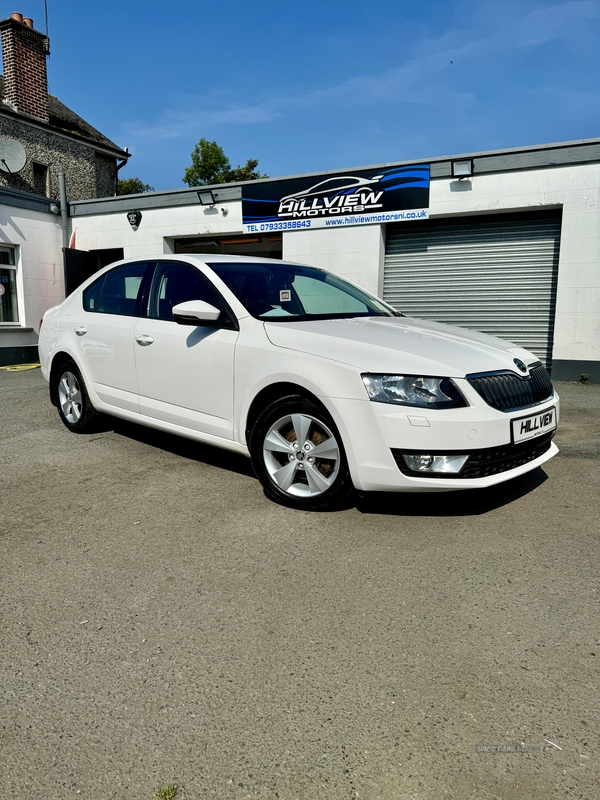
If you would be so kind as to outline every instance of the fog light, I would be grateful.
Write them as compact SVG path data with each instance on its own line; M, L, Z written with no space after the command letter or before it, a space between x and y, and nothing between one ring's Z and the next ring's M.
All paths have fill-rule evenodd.
M412 471L426 473L445 473L456 474L460 472L466 463L469 457L468 455L440 455L418 454L403 454L403 458L408 468Z
M403 456L406 463L409 468L414 471L426 471L434 464L434 456L424 454L422 455L405 455Z

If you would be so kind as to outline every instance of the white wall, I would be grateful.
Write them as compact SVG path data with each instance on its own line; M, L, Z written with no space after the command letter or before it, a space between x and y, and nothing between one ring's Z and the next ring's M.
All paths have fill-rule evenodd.
M0 205L0 240L3 245L10 245L16 248L17 288L19 307L19 328L34 328L34 331L8 331L0 324L0 347L16 347L36 345L40 319L47 308L64 300L64 270L62 256L62 242L59 218L46 213Z
M285 232L283 236L283 257L287 260L299 262L328 269L347 278L375 295L379 295L379 276L382 269L384 252L384 241L381 225L350 226L337 229L325 228L303 231Z
M175 237L233 234L242 234L241 201L230 203L221 203L213 207L203 206L197 203L193 205L142 210L142 219L139 228L135 230L129 225L126 212L113 213L100 215L75 217L71 218L72 230L76 232L76 245L77 249L90 250L123 247L125 258L145 256L171 252L169 240ZM224 215L222 208L229 212Z

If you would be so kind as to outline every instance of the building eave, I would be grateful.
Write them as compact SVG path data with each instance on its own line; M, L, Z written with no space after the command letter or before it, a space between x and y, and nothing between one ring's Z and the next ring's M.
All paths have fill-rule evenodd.
M26 114L12 110L4 101L0 101L0 116L20 121L25 124L67 139L76 141L87 145L99 153L118 159L128 159L131 154L124 150L118 147L112 148L102 145L87 137L76 133L68 132L62 129Z

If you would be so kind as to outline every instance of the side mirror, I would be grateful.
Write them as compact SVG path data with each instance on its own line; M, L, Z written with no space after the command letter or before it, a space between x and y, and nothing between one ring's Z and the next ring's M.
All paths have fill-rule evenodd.
M199 326L204 323L213 322L219 318L221 312L217 308L203 301L197 300L192 300L175 305L172 309L173 318L178 324Z

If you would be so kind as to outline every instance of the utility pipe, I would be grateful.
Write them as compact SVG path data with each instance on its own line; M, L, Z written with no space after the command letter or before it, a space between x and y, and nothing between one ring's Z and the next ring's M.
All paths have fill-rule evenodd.
M67 198L65 176L64 172L59 172L58 176L59 182L60 216L61 214L62 245L65 249L69 247L68 216L68 203Z

